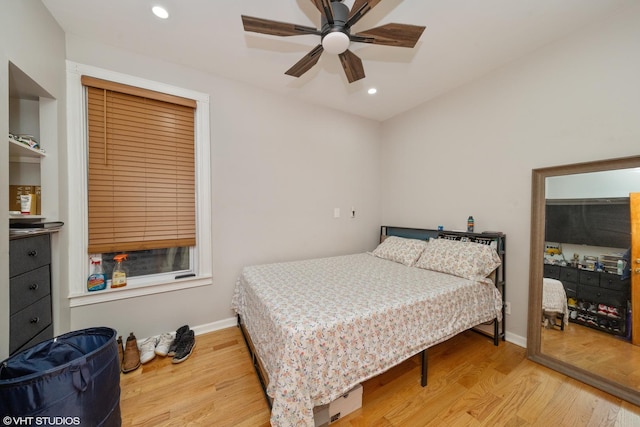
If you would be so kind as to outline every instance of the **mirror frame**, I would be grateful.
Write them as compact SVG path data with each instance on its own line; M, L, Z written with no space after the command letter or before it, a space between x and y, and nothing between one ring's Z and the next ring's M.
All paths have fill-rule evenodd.
M636 405L640 405L640 390L634 389L593 373L541 352L541 315L544 251L545 221L545 206L546 202L545 187L545 180L549 177L640 167L640 156L628 157L533 169L532 174L531 225L530 249L528 327L527 336L527 357L531 360L563 374L604 391Z

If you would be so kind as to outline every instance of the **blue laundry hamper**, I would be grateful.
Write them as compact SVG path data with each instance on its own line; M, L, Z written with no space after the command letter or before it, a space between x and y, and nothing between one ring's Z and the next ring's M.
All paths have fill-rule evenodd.
M75 426L102 426L106 427L121 426L120 399L120 364L116 340L117 331L104 327L97 327L71 332L41 343L8 358L0 364L0 418L4 425Z

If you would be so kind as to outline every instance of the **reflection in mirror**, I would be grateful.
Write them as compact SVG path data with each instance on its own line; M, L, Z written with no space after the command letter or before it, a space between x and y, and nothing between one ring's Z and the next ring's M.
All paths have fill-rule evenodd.
M636 404L640 402L640 322L632 322L634 302L640 312L640 295L631 289L640 285L640 271L635 285L633 261L639 257L632 250L640 250L640 234L634 231L634 201L640 190L640 157L632 157L533 170L529 323L527 352L531 359Z

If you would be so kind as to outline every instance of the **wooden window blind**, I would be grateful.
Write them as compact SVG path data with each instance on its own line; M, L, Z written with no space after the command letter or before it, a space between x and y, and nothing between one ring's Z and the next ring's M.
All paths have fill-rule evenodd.
M192 100L83 76L82 83L87 89L88 155L88 253L99 253L144 250L196 245L195 195L195 139L194 120L196 103Z

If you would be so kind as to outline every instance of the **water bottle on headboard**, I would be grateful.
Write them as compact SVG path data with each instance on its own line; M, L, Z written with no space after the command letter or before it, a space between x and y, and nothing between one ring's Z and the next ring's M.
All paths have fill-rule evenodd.
M474 230L474 220L473 216L469 216L467 222L467 232L473 232Z

